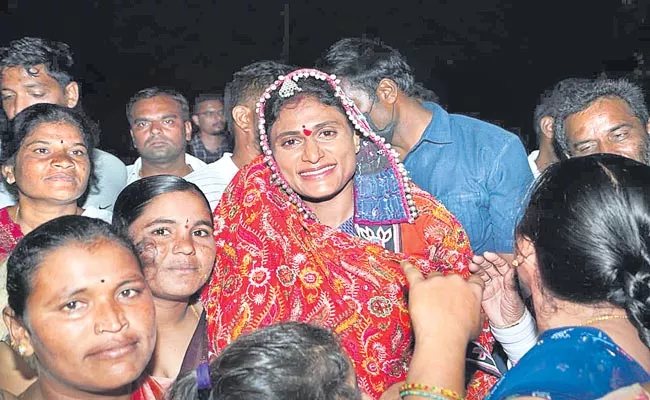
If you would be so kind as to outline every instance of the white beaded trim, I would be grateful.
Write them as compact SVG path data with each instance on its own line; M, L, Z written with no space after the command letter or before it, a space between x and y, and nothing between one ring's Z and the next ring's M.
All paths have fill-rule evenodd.
M288 196L291 203L297 206L298 211L307 219L316 219L315 215L292 189L281 175L272 153L265 128L265 122L264 107L267 100L271 98L271 93L279 88L283 92L278 94L282 97L289 97L297 92L302 91L296 83L299 79L311 77L328 82L335 91L335 96L340 98L347 115L353 125L363 136L368 138L380 147L386 149L387 157L401 175L403 188L410 215L409 224L419 215L411 194L410 181L407 170L399 159L399 155L384 138L379 136L371 130L365 117L350 98L344 93L340 86L340 80L334 75L328 75L324 72L313 69L298 69L284 76L280 75L277 80L266 89L256 104L256 112L258 116L258 125L261 149L264 155L264 161L272 171L271 183L281 188ZM286 83L287 79L293 82Z

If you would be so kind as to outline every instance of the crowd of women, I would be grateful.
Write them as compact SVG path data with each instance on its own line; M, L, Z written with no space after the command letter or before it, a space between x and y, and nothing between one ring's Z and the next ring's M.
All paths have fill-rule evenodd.
M128 185L118 197L112 216L103 210L78 208L93 183L92 140L94 127L82 113L57 105L41 104L26 108L13 120L13 141L2 171L18 203L0 211L1 272L6 274L6 306L3 313L6 340L0 344L0 386L6 398L39 399L362 399L598 398L606 395L648 398L642 384L650 380L650 167L616 155L596 155L566 160L549 167L536 182L517 232L514 264L485 259L479 273L471 275L472 252L465 230L443 204L411 183L397 153L376 134L333 76L316 70L300 69L281 77L266 90L257 105L262 155L237 173L213 214L201 190L181 178L165 175L147 177ZM498 348L481 307L482 301L518 284L530 297L539 340L522 358L510 359L508 372L500 365ZM519 343L502 342L506 355Z

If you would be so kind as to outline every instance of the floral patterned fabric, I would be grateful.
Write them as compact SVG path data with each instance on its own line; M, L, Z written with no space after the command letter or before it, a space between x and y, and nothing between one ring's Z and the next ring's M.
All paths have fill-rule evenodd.
M24 235L19 225L14 222L9 215L8 207L0 209L0 262L5 261L12 250L14 249L18 242Z
M155 380L150 377L146 378L142 379L139 383L138 389L131 395L131 400L165 400L165 391Z
M419 215L414 224L400 223L403 247L408 254L390 252L383 247L303 217L281 189L271 183L271 171L260 156L235 176L215 212L215 238L218 248L215 271L203 295L204 306L208 314L207 326L212 356L216 355L241 334L278 322L290 320L308 322L330 328L339 336L343 346L353 361L360 389L377 399L390 385L404 380L412 351L412 337L406 301L407 283L399 265L399 261L408 259L426 273L436 271L469 274L467 267L472 254L466 234L456 219L435 198L411 185L411 190ZM481 399L497 379L479 370L471 381L467 395L468 399ZM486 354L478 355L488 357L493 341L487 325L478 341Z

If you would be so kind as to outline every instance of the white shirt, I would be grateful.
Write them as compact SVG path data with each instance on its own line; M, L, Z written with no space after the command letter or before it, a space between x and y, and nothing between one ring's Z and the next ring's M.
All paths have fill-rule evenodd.
M142 178L140 174L142 166L142 160L140 156L133 164L126 166L127 175L126 186ZM192 169L194 171L206 166L207 164L199 159L191 155L186 153L185 156L185 163L189 165Z
M81 215L87 217L91 218L100 219L110 224L112 221L113 212L106 209L100 209L96 207L92 206L87 206L84 210Z
M537 166L536 161L539 155L539 150L534 150L529 154L528 158L528 162L531 170L535 179L541 175L541 170L540 172Z
M185 176L186 180L195 184L202 190L209 202L212 212L216 208L224 191L239 170L232 160L232 153L226 153L220 159L208 165Z
M86 208L92 206L102 209L112 210L113 205L119 194L126 184L127 176L127 168L123 162L113 155L99 149L94 149L92 154L95 167L95 174L97 177L96 186L90 188L90 192L85 202L81 207ZM17 201L7 190L4 184L0 184L0 208L15 205Z

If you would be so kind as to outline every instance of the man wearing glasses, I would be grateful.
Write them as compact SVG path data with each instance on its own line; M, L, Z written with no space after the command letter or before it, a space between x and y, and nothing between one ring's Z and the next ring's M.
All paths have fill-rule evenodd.
M188 152L208 164L216 161L222 157L225 152L232 152L232 141L231 136L226 129L226 121L223 109L223 96L220 94L207 93L199 95L195 100L193 111L192 120L198 128L198 132L194 134L188 145Z

